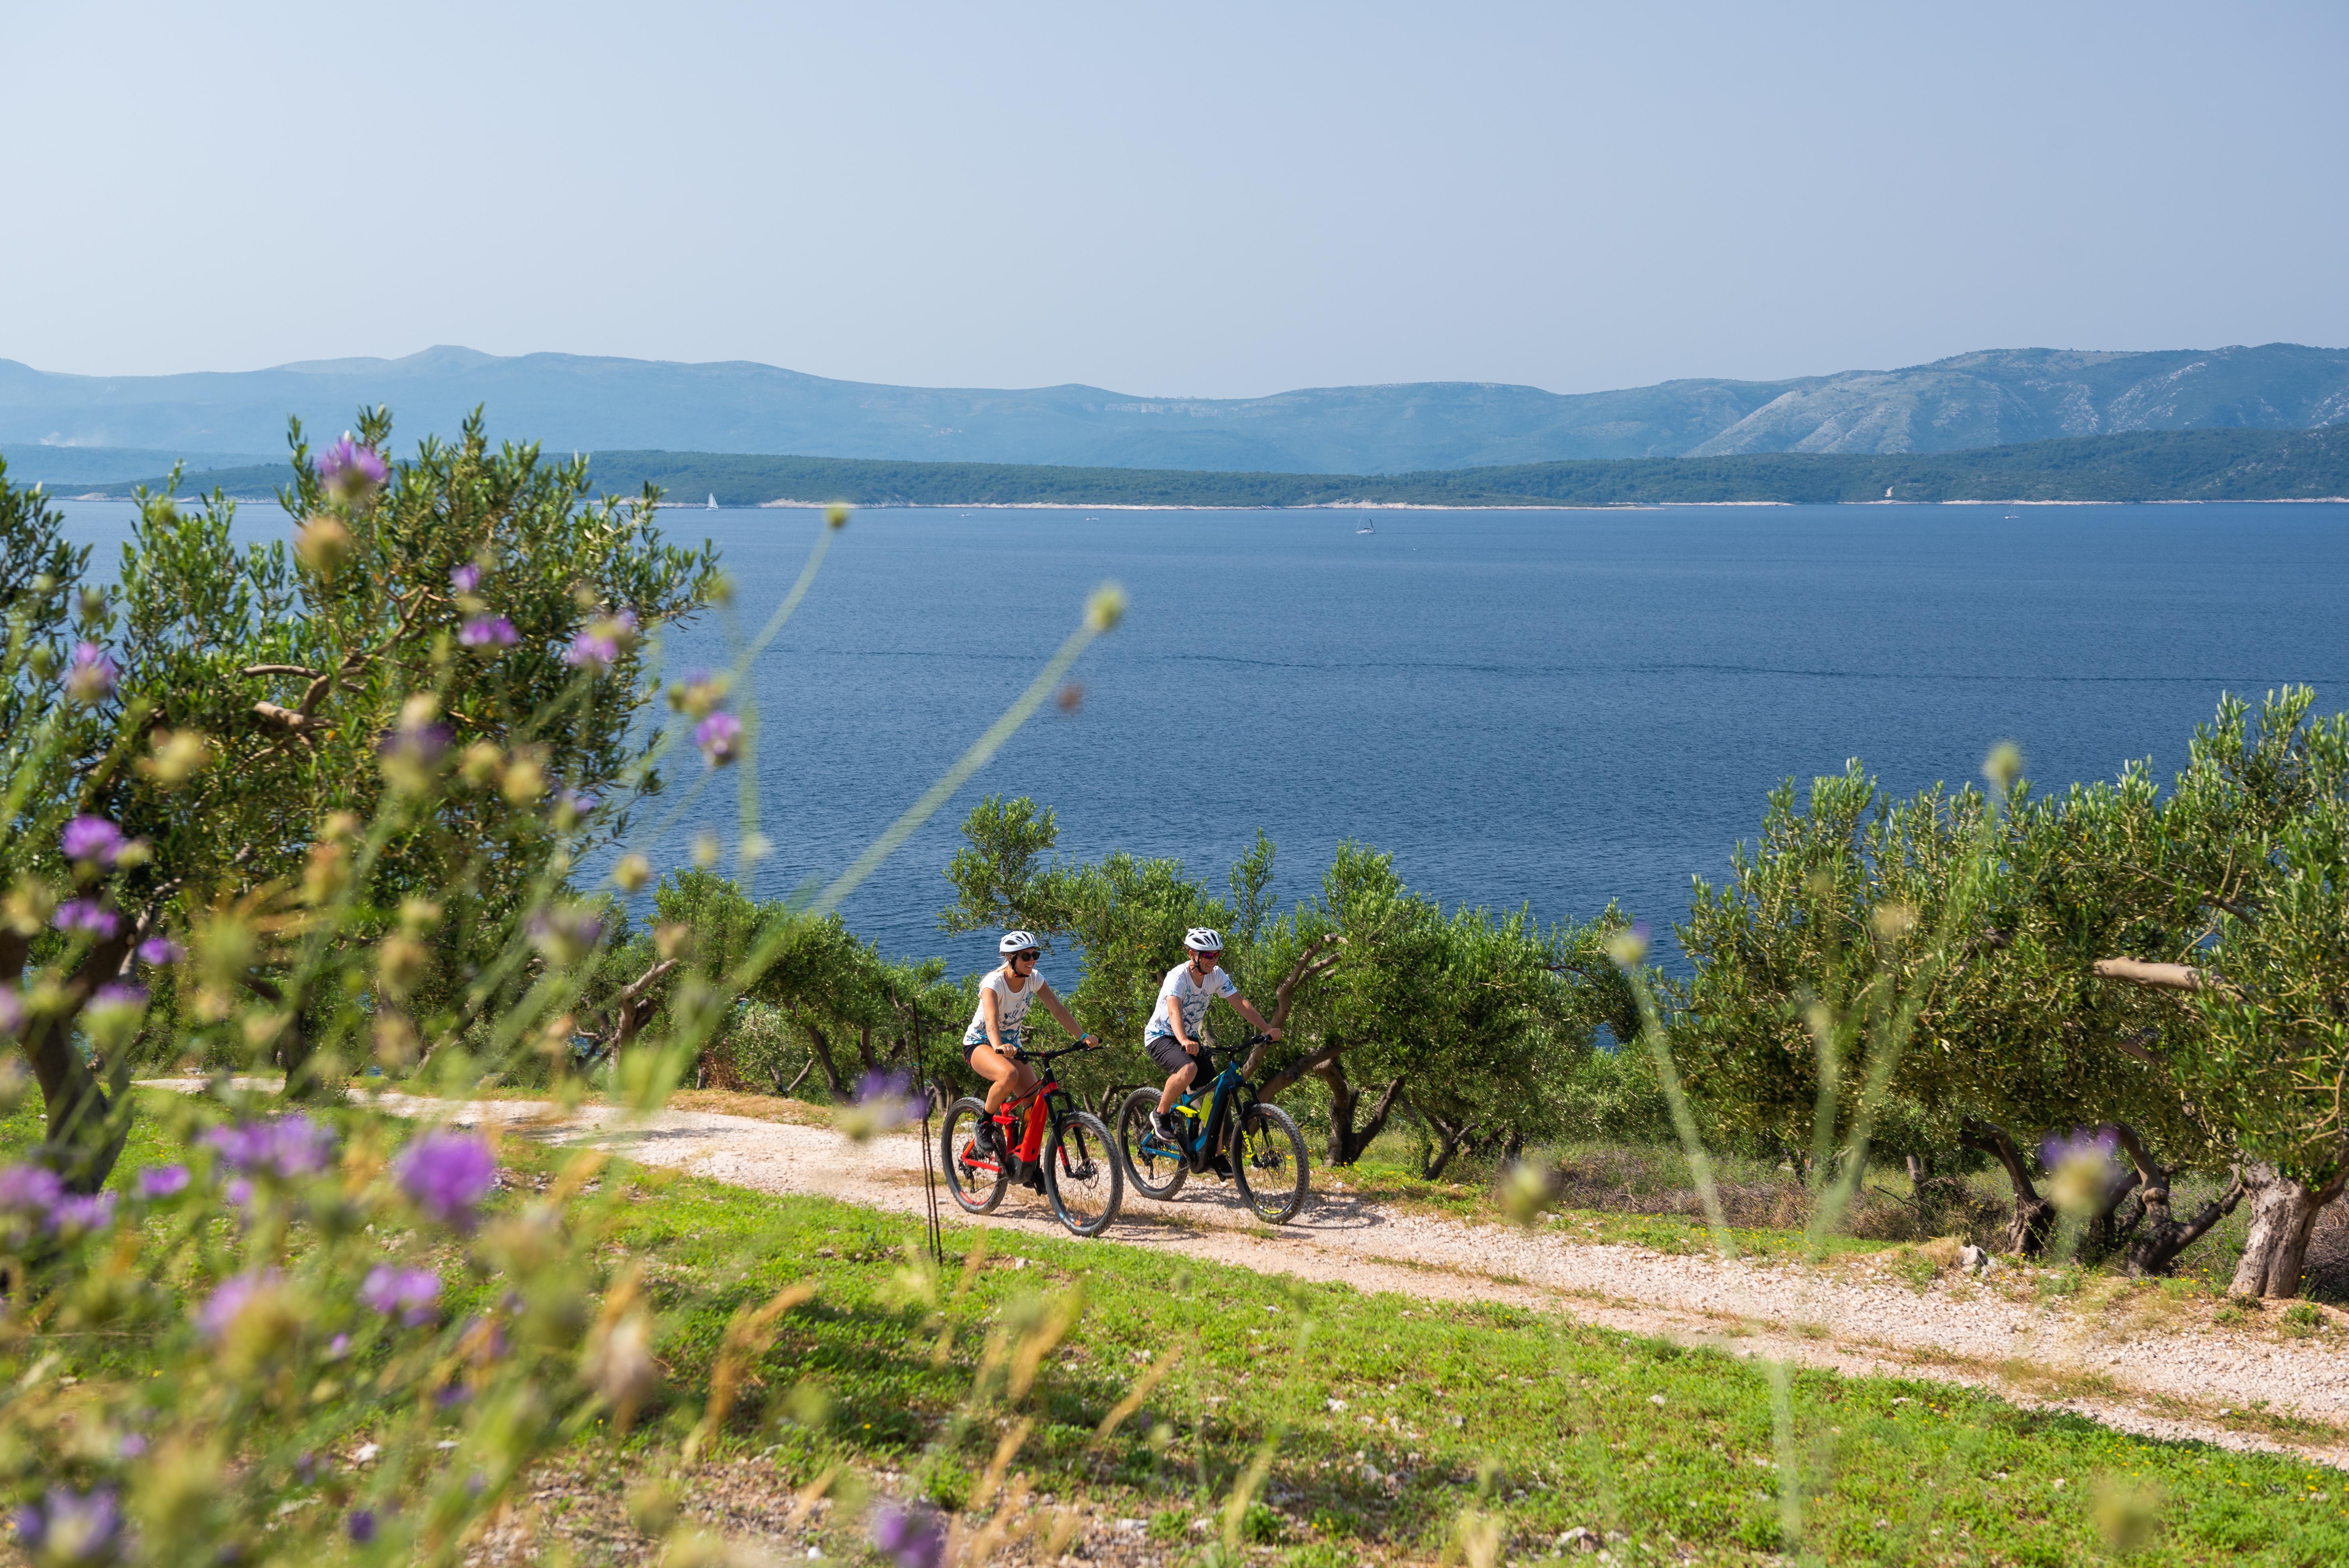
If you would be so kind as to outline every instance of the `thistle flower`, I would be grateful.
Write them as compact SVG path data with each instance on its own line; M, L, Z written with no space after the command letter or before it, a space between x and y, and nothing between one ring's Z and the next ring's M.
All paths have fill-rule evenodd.
M529 924L529 939L551 963L566 968L578 963L592 951L603 934L603 922L591 905L567 904L550 908L534 916Z
M461 645L471 647L498 646L508 647L515 645L519 640L518 631L508 617L482 615L469 619L460 629L457 639Z
M921 1119L926 1098L912 1092L911 1079L905 1071L874 1069L866 1073L858 1088L854 1103L835 1119L835 1125L854 1141L863 1142L880 1133Z
M2044 1165L2050 1173L2049 1197L2064 1212L2077 1216L2097 1212L2109 1199L2123 1172L2116 1161L2116 1139L2112 1132L2079 1130L2067 1139L2050 1139L2041 1150Z
M386 1317L397 1315L406 1326L419 1326L435 1317L442 1281L430 1271L398 1270L380 1264L369 1272L358 1291L360 1301Z
M118 1193L108 1191L88 1196L70 1194L61 1197L51 1209L47 1217L47 1227L52 1233L69 1238L105 1230L111 1225L119 1198Z
M920 1509L888 1504L874 1512L868 1528L872 1543L902 1568L938 1568L944 1553L945 1535L934 1514Z
M184 951L179 944L168 937L160 934L146 939L140 944L137 950L140 960L150 966L160 967L179 962L185 956Z
M93 706L118 689L120 668L98 644L84 641L76 645L69 668L64 678L64 690L68 700L78 705Z
M435 1131L425 1134L409 1143L394 1161L394 1173L409 1200L428 1217L460 1230L469 1230L474 1220L474 1205L493 1187L496 1162L487 1144L471 1134Z
M719 767L733 762L740 755L742 726L739 718L729 713L721 711L712 713L695 728L694 738L710 767Z
M191 1173L183 1164L145 1168L138 1173L134 1188L140 1198L151 1201L171 1197L185 1190L191 1183Z
M566 663L598 674L616 663L623 651L635 644L636 619L632 612L623 610L614 614L596 618L577 633L564 656Z
M709 716L724 698L730 686L730 678L723 674L714 674L705 669L688 672L681 681L671 683L665 696L673 710L686 713L698 719Z
M117 982L100 986L93 993L82 1015L81 1023L102 1050L111 1050L129 1037L145 1018L149 995L142 986Z
M1619 931L1606 940L1605 947L1608 956L1619 966L1630 969L1643 960L1648 950L1650 938L1650 928L1645 922L1636 922L1628 928Z
M68 821L61 834L61 850L67 860L91 862L101 866L113 864L125 844L125 838L119 827L104 818L92 815L80 815Z
M449 580L453 592L462 594L471 594L477 591L481 578L479 566L470 563L461 564L451 570Z
M382 458L370 448L356 442L348 430L338 440L316 457L315 467L322 484L347 501L356 502L365 499L388 480L388 469Z
M447 726L436 722L438 704L428 693L410 696L403 705L398 721L379 738L378 748L382 771L396 789L409 794L426 794L431 789L433 775L452 743L453 735Z
M92 899L78 899L59 904L51 921L56 929L69 934L82 932L100 940L111 938L119 929L119 917Z
M52 1488L41 1502L27 1504L16 1510L13 1519L18 1544L45 1564L98 1564L115 1560L121 1545L121 1517L114 1491L100 1487L82 1495L63 1488Z
M206 1339L216 1342L225 1337L238 1318L257 1295L278 1284L283 1275L276 1269L243 1273L222 1282L193 1314L198 1332Z
M348 558L354 542L350 531L338 519L325 515L315 515L305 520L297 531L295 548L297 559L321 577L331 580Z
M378 1522L373 1511L362 1508L354 1510L347 1517L346 1528L348 1537L355 1544L367 1545L375 1539L378 1530Z
M297 1112L266 1120L210 1129L202 1139L204 1145L214 1150L222 1167L240 1175L264 1175L287 1180L317 1173L327 1168L333 1151L332 1131Z
M19 1163L0 1168L0 1212L36 1217L46 1222L48 1213L64 1193L63 1182L55 1171L41 1166Z

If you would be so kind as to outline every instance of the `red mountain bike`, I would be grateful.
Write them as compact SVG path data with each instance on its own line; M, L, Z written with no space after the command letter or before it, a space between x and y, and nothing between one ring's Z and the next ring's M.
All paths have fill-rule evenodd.
M1100 1047L1078 1045L1053 1051L1019 1051L1020 1058L1038 1064L1040 1081L1033 1090L1008 1100L992 1118L995 1149L1016 1150L1004 1158L981 1145L975 1135L988 1118L983 1099L968 1096L956 1100L946 1111L940 1146L949 1188L957 1203L968 1213L985 1214L997 1208L1011 1179L1040 1175L1041 1187L1056 1217L1077 1236L1097 1236L1115 1219L1123 1202L1123 1169L1105 1123L1081 1109L1050 1074L1053 1058Z

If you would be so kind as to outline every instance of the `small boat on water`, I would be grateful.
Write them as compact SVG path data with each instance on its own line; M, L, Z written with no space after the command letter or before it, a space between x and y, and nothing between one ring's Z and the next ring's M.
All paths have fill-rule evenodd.
M719 510L713 491L708 496L707 510Z
M1366 522L1357 530L1358 535L1371 534L1374 532L1374 527L1370 523Z

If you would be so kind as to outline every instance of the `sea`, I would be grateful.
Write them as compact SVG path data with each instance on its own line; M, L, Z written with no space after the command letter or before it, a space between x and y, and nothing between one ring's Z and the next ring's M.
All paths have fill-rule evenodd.
M992 963L992 940L939 930L960 820L985 795L1026 796L1056 811L1062 856L1171 856L1216 891L1261 829L1277 842L1278 895L1309 898L1341 841L1389 851L1406 882L1438 901L1578 921L1616 903L1654 929L1666 962L1695 878L1722 879L1775 785L1862 763L1894 790L1973 780L1993 744L2017 742L2038 789L2111 777L2134 758L2171 772L2221 697L2309 683L2330 712L2349 694L2349 505L1701 507L1595 511L865 509L837 536L808 598L752 667L742 697L759 709L756 759L712 777L689 751L639 820L657 866L683 865L698 832L739 842L745 781L772 851L748 873L760 896L781 896L833 879L942 776L1034 679L1104 583L1123 588L1126 617L1084 653L1060 699L1048 704L841 906L851 926L895 956L944 955L956 974ZM719 666L790 589L824 526L814 511L678 509L660 514L669 538L717 545L735 587L734 603L670 638L669 667ZM67 502L70 529L110 563L131 522L127 504ZM238 531L260 539L288 531L274 505L247 505Z

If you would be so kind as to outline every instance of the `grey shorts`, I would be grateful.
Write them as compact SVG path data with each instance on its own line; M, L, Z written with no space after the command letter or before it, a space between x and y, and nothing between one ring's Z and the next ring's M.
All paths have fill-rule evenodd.
M1162 1070L1171 1075L1183 1068L1204 1062L1204 1052L1196 1058L1185 1051L1170 1032L1148 1037L1144 1042L1145 1052Z

